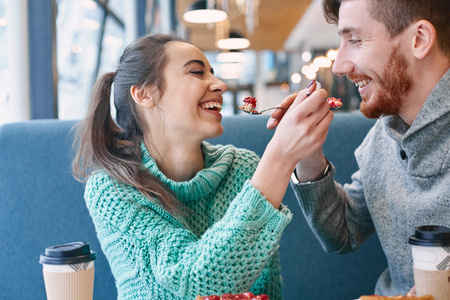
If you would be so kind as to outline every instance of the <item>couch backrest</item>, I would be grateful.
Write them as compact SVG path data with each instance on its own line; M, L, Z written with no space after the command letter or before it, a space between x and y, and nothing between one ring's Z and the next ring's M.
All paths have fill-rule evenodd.
M39 263L39 257L48 246L78 241L86 241L90 243L91 249L97 252L94 299L113 299L117 297L114 279L98 242L93 224L83 199L84 186L73 178L71 171L72 147L73 134L70 130L75 125L75 121L40 120L6 125L0 127L0 258L2 262L2 270L0 274L1 298L6 295L5 299L46 299L42 271L42 267Z
M86 240L97 253L94 299L113 299L117 297L114 279L98 242L95 231L83 198L84 186L73 178L71 173L72 147L74 121L40 120L4 125L0 129L0 260L2 265L0 275L0 299L46 299L43 279L39 257L47 246ZM325 253L307 225L293 193L289 187L284 201L294 214L294 219L288 226L283 236L280 249L285 299L325 299L334 294L334 299L353 299L364 293L372 293L377 278L386 265L383 254L375 235L361 249L358 254L336 256ZM333 121L324 147L325 155L338 167L337 178L340 182L350 181L350 176L357 168L353 152L373 123L358 114L338 113ZM267 116L241 116L237 117L224 117L223 122L225 130L224 134L210 142L226 144L231 143L239 147L247 147L261 156L273 133L265 128Z

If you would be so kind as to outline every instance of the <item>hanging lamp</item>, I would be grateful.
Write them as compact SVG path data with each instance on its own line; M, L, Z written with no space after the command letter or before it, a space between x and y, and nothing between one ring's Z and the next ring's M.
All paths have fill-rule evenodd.
M223 49L244 49L249 47L250 45L250 41L242 36L239 32L235 31L230 31L229 38L223 39L218 40L217 43L218 48Z
M208 1L204 0L200 0L195 2L188 6L183 15L183 19L187 22L194 23L213 23L222 21L227 18L227 14L225 11L217 9L215 6L208 5Z

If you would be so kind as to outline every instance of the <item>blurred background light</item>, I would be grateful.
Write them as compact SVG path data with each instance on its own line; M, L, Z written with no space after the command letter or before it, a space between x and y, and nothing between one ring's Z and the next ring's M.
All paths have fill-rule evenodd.
M87 18L83 18L81 21L83 27L85 27L92 30L96 30L100 29L100 23L94 20Z
M280 85L280 90L283 92L289 92L290 88L288 84L286 83L284 83Z
M291 81L294 83L300 83L301 81L301 75L298 73L293 73L291 76Z
M76 44L71 47L73 48L71 48L73 53L81 53L82 51L82 46L77 44Z
M327 58L328 58L333 61L335 60L338 52L338 50L331 49L327 52L327 56L326 54Z
M241 52L222 52L217 55L217 61L222 63L235 62L241 62L245 61L246 56L245 53Z
M227 18L227 14L225 11L216 9L215 7L208 5L207 1L196 1L192 5L188 7L183 15L183 19L187 22L194 23L213 23L222 21Z
M308 62L310 61L312 57L312 53L310 51L306 51L302 53L302 59L304 62Z
M84 8L91 9L93 10L97 8L97 3L95 1L91 0L84 0L82 3L82 5Z

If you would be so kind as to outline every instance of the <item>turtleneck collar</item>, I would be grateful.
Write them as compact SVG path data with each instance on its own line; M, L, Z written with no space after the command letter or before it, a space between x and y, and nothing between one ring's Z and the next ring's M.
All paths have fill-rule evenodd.
M198 172L195 177L188 181L177 182L166 177L159 169L155 161L143 143L142 142L141 148L143 155L142 161L143 165L147 169L171 189L175 194L178 200L183 202L190 201L194 201L209 194L217 189L221 181L227 173L232 163L235 156L235 148L231 146L214 146L204 141L201 145L205 160L204 165L204 169Z

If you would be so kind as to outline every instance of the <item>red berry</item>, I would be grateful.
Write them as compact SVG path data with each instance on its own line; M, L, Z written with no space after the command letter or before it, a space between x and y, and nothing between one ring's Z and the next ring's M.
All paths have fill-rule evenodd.
M331 107L338 107L342 106L342 104L341 99L337 99L334 97L328 97L330 98L326 98L328 99L326 100Z
M257 100L253 97L246 97L243 101L246 103L248 103L256 105Z

